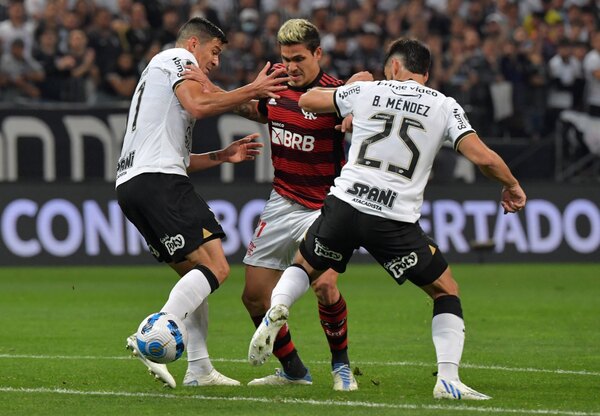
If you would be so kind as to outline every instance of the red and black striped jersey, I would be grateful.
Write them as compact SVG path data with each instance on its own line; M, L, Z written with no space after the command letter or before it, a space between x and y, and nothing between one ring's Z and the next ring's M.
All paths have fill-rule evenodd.
M341 119L335 114L316 114L303 111L298 104L300 96L310 88L319 87L339 87L343 82L321 71L313 83L301 88L289 87L285 91L278 93L280 99L266 98L259 101L258 110L268 118L271 143L271 156L274 169L273 188L281 195L311 209L319 209L345 162L344 143L344 134L334 129L335 125L341 123Z

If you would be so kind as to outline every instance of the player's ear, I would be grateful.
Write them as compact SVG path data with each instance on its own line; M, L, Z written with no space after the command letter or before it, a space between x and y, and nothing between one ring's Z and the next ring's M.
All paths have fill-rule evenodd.
M196 36L192 36L187 40L187 44L190 51L193 51L195 47L199 44L199 40Z
M322 55L322 48L320 46L315 49L314 55L316 58L317 59L321 59Z
M399 74L403 67L402 62L397 58L392 58L391 65L392 63L392 71L391 76L392 74L392 79L396 79L397 74Z

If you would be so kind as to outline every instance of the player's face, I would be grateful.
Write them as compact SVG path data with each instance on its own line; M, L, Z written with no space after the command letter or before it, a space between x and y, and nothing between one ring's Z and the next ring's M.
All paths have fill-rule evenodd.
M215 38L211 40L203 43L199 42L194 45L192 52L197 59L199 68L206 74L219 65L219 57L223 49L223 44L219 39Z
M281 53L282 63L286 66L287 73L290 78L289 85L296 87L303 87L312 83L316 78L320 71L320 67L319 62L322 55L322 49L319 47L312 53L304 44L297 44L293 45L281 45Z

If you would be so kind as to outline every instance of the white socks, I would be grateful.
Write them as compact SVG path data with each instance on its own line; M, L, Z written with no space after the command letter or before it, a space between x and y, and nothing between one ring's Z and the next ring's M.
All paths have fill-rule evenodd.
M184 320L190 314L196 310L204 300L211 292L211 287L205 275L199 269L192 269L179 280L170 292L169 297L167 301L161 310L175 315Z
M188 331L188 342L186 347L188 364L188 369L196 375L207 375L212 371L213 367L209 357L207 346L208 324L208 301L206 298L197 309L189 315L184 322Z
M289 308L305 293L307 292L310 286L309 278L305 271L301 267L291 266L284 271L279 281L272 292L271 299L271 306L282 304Z
M438 377L451 380L459 380L458 369L463 350L465 336L464 331L465 328L463 319L451 313L441 313L433 317L432 322L432 335L437 357L438 367Z

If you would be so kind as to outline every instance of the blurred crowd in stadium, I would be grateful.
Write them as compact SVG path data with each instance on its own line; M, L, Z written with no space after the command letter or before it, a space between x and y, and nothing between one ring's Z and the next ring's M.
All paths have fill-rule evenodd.
M276 34L282 22L290 18L307 18L320 28L324 53L323 69L344 80L357 71L370 70L377 80L383 78L381 63L386 46L390 41L402 36L420 39L430 46L434 57L429 85L456 98L467 111L472 123L483 136L544 138L552 133L557 115L565 108L600 113L600 33L598 29L600 2L591 0L218 0L0 0L0 102L23 104L34 102L67 102L96 104L114 101L127 101L132 94L141 71L153 56L162 49L172 47L180 25L191 16L203 16L220 26L228 34L229 44L221 56L219 69L210 76L225 89L232 89L251 81L266 60L279 61Z

